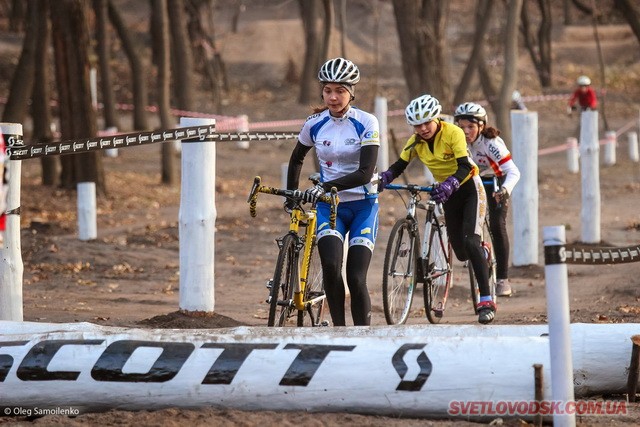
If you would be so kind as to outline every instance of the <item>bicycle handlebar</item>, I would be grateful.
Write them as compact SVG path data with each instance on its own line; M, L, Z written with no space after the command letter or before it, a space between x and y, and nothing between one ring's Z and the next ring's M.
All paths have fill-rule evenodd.
M430 192L435 188L432 186L421 186L414 184L387 184L384 189L401 190L405 190L419 192Z
M247 201L250 205L250 213L251 217L256 217L257 213L257 199L258 193L262 193L282 196L288 198L293 199L299 207L303 202L303 198L304 192L299 190L280 189L261 185L261 178L256 175ZM330 215L330 225L333 230L335 228L337 213L337 206L339 203L339 199L336 188L332 187L330 193L320 196L317 200L330 204L331 208Z

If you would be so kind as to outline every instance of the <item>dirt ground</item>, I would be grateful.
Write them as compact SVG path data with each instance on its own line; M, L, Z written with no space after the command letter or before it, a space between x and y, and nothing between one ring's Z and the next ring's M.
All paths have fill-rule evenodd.
M104 157L108 193L98 198L98 239L85 243L77 238L76 192L40 186L40 169L38 160L24 161L21 194L22 250L24 266L24 320L40 322L91 322L101 325L159 328L217 328L244 325L266 326L266 282L271 276L277 253L275 238L284 233L288 223L280 198L260 195L257 218L250 218L246 198L254 177L259 174L266 185L278 186L281 181L281 164L288 160L294 141L253 143L248 151L239 149L232 143L217 143L215 273L215 313L209 317L189 317L179 313L179 263L178 214L181 190L160 185L160 147L154 145L121 149L118 158ZM280 425L431 426L476 425L463 421L403 419L353 414L329 414L250 412L204 408L197 410L173 408L150 412L111 411L106 413L84 414L74 418L51 416L34 419L0 417L0 425L202 425L239 426ZM596 323L640 323L640 262L599 267L568 265L571 322ZM640 164L629 161L625 135L621 136L616 165L600 168L602 243L614 246L637 245L640 240ZM581 175L568 172L564 151L539 157L539 242L544 226L566 225L568 242L581 241ZM496 325L546 323L546 307L543 248L540 242L538 264L510 268L510 277L515 292L512 297L499 299ZM252 86L236 84L226 114L248 114L251 120L305 119L310 109L296 104L296 90L276 87L274 91L261 91ZM401 198L392 191L381 193L380 229L368 280L373 306L372 327L385 324L381 298L382 265L389 230L404 208ZM561 145L576 126L576 117L566 118L562 99L528 103L531 110L539 112L539 148ZM466 271L456 260L452 292L443 324L476 324L468 296ZM618 129L637 117L638 93L636 83L634 92L612 91L608 102L610 129ZM629 403L630 415L607 419L596 417L578 419L580 426L613 425L636 425L640 419L640 406ZM584 45L564 45L577 56L564 64L558 60L558 69L572 76L582 70L574 63L594 48ZM427 325L419 289L408 324ZM233 66L234 34L224 47L234 79L253 65ZM404 106L406 98L402 91L393 92L387 79L382 88L389 94L390 110ZM638 78L637 44L633 44L625 72ZM357 92L365 107L371 104L373 96L364 80ZM423 183L421 166L412 165L406 173L411 182ZM389 125L400 135L408 131L401 117L392 118ZM267 33L256 25L248 37L273 37L279 26ZM503 425L525 425L520 419L506 419ZM539 93L523 84L523 95ZM305 173L311 172L311 161L306 162ZM295 126L278 130L300 130Z

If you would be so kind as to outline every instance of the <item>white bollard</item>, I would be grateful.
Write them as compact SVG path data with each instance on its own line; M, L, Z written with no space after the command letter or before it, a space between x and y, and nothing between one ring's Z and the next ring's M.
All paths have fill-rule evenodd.
M9 164L9 184L6 207L6 229L0 255L0 320L23 321L23 291L22 287L24 266L21 255L20 224L21 160L11 160ZM0 131L4 137L5 143L9 148L17 139L22 144L23 131L22 124L10 123L0 123Z
M247 115L239 115L237 118L239 122L237 128L237 132L241 133L249 131L249 123ZM236 144L237 147L241 149L249 149L250 145L249 140L239 140Z
M287 179L288 173L288 162L285 162L281 163L281 188L285 189L287 188L287 184L288 178Z
M615 131L606 131L605 134L605 140L603 157L603 161L606 166L616 165L616 151L617 139Z
M580 145L582 201L581 210L581 222L582 228L581 241L585 243L599 243L601 239L600 234L601 207L600 192L599 167L598 111L583 111L581 118Z
M77 184L77 209L78 231L79 240L84 241L92 240L97 238L97 222L96 187L94 182L82 182Z
M551 372L552 401L567 402L574 401L573 367L568 282L567 268L564 257L565 233L565 226L548 226L543 228L543 236L545 259L545 271L547 314L549 329L549 341ZM553 414L554 426L575 426L575 414Z
M181 197L179 211L179 236L180 280L179 305L181 311L212 313L215 305L214 280L215 250L214 251L216 211L215 200L216 146L214 141L205 140L197 142L183 142L181 161ZM195 118L184 118L180 119L180 127L215 125L215 119Z
M638 162L639 161L638 138L638 134L635 132L630 132L626 135L628 135L629 156L630 160L634 162Z
M512 197L513 203L513 221L514 225L513 244L513 265L520 266L538 264L538 206L539 202L538 179L538 112L515 110L510 111L512 134L512 151L513 159L521 173L520 183L514 189Z
M380 147L378 152L377 167L378 171L382 172L387 170L389 166L388 133L387 119L388 113L387 98L378 96L375 99L375 109L374 115L378 118L380 135L379 134L380 142Z
M579 156L578 143L577 138L573 137L569 137L566 144L567 146L567 163L569 172L574 173L579 173Z

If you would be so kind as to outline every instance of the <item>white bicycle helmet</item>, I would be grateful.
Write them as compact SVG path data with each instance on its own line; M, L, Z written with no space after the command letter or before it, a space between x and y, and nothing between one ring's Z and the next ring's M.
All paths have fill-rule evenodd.
M580 76L579 76L576 81L577 85L582 86L588 86L592 83L591 82L590 78L584 75Z
M457 107L454 113L454 120L466 119L474 122L478 123L487 124L487 114L485 109L480 105L476 103L471 102L467 102L462 104Z
M423 95L411 101L405 110L405 114L407 123L413 126L417 126L429 122L438 117L441 112L442 108L438 100L434 97L430 95Z
M336 83L350 85L354 85L358 83L360 79L360 73L358 68L352 61L339 57L326 61L319 70L318 77L319 81L323 83Z

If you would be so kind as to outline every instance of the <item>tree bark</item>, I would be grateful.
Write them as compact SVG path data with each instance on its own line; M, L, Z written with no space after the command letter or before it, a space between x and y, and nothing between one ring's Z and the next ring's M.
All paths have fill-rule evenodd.
M57 0L50 4L56 75L62 138L69 139L94 137L97 133L96 115L92 105L89 80L90 65L89 56L90 41L88 24L88 3L82 0ZM97 151L72 155L61 156L62 169L61 182L62 186L75 189L80 182L95 182L98 194L106 194L106 186L101 153Z
M158 107L159 111L161 128L166 129L174 128L174 121L171 115L170 108L170 84L171 74L170 63L169 22L167 10L167 0L152 0L151 30L152 29L154 57L158 71L157 83L158 99ZM173 142L166 142L161 143L162 183L170 185L176 185L178 181L175 151L173 147Z
M299 0L301 15L305 37L305 46L304 63L300 83L300 92L298 100L299 104L309 104L313 100L318 98L319 92L317 86L317 74L318 70L321 65L321 49L317 25L317 20L319 13L318 3L314 1Z
M135 129L142 130L149 129L148 118L146 110L148 105L148 90L146 86L147 77L142 57L142 49L134 41L119 12L111 0L107 0L109 17L120 38L122 45L130 64L131 70L133 101L133 125Z
M2 119L4 122L17 123L24 123L28 110L28 102L33 89L35 61L36 38L35 25L37 25L38 2L33 0L29 0L27 7L27 21L25 26L26 30L22 49L18 63L14 71L7 101L3 112Z
M193 56L191 43L187 33L184 0L172 0L167 3L170 23L171 45L171 55L173 68L174 84L174 94L178 108L182 110L194 111L194 89Z
M530 14L526 2L523 6L521 12L521 27L525 46L533 63L542 87L547 88L551 86L551 68L552 64L551 51L551 31L552 27L551 6L550 0L538 0L537 2L540 15L540 22L536 38L532 33L530 26L529 18Z
M616 8L621 12L622 16L626 19L638 41L640 42L640 7L636 1L626 0L615 0L614 3Z
M411 99L423 94L428 93L436 97L445 106L451 103L450 95L449 68L445 54L447 50L445 32L445 25L448 8L445 0L437 0L430 2L426 2L419 0L393 0L394 11L402 55L403 71Z
M53 141L53 133L51 128L52 116L50 105L51 94L50 83L49 66L37 66L35 69L31 113L33 121L33 139L36 143L45 144ZM50 64L48 52L50 41L50 27L48 18L49 10L49 0L40 0L39 3L37 23L35 27L36 39L35 62L39 64ZM45 156L40 159L42 174L42 184L48 186L59 186L60 170L60 161L59 156Z
M108 25L108 9L107 0L93 0L93 6L96 17L96 48L99 64L100 85L102 97L104 124L105 128L113 127L120 128L119 117L116 110L115 98L113 90L113 84L110 64L111 60Z

